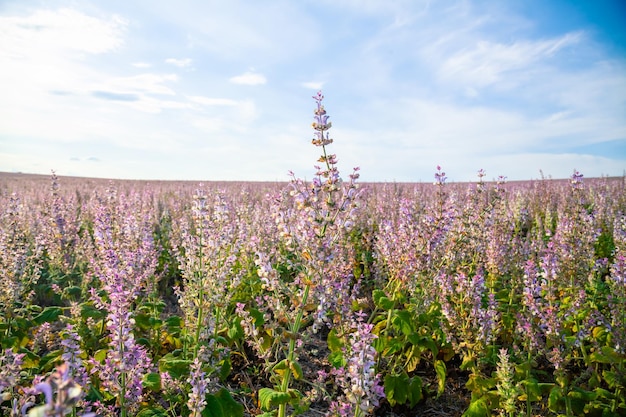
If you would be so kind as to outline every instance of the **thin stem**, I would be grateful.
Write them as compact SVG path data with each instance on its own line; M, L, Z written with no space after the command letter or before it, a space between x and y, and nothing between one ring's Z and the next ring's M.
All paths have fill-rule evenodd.
M290 364L294 361L295 351L296 336L299 332L304 312L304 309L308 299L311 284L307 284L304 289L302 299L298 313L291 329L291 337L289 343L289 349L287 357L288 364ZM289 365L285 372L282 382L280 391L286 393L289 388L291 376L291 368ZM279 404L278 417L285 417L286 413L286 403Z

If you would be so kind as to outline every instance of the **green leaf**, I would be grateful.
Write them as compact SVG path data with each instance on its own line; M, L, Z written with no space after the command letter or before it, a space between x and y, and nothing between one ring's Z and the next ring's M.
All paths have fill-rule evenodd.
M38 355L31 351L25 348L20 348L17 352L21 354L25 354L21 367L24 369L33 369L39 366L40 359L39 355Z
M523 399L525 401L527 397L531 402L535 402L541 399L541 390L539 384L537 380L533 378L528 378L520 382L525 388L525 395Z
M387 297L384 292L384 291L378 289L373 291L372 296L376 307L380 308L384 310L389 310L393 308L394 306L394 302Z
M145 375L143 379L142 384L145 389L157 392L161 390L161 378L160 373L153 372Z
M80 287L75 286L66 287L63 291L64 296L67 298L71 298L77 300L79 299L82 293L82 291Z
M338 369L345 365L346 363L345 359L344 358L343 352L339 351L335 352L333 352L328 355L328 360L331 365L335 368Z
M607 385L608 383L609 388L616 389L621 386L624 385L626 378L622 377L618 372L606 370L602 372L603 379L606 381Z
M490 415L489 408L484 398L479 398L471 402L467 410L463 413L462 417L487 417Z
M442 395L445 389L445 384L447 372L447 368L445 363L441 360L436 360L434 365L437 376L438 384L437 397Z
M151 316L147 314L142 313L134 315L135 324L139 329L143 330L147 330L151 328Z
M409 386L409 390L408 394L410 407L412 408L416 406L423 398L423 392L422 394L423 384L422 380L418 375L412 377Z
M243 339L244 335L243 327L241 326L240 322L235 321L229 328L227 334L228 338L231 340L236 340Z
M229 376L232 369L232 363L230 359L230 357L228 357L220 361L220 365L219 376L221 381L224 381Z
M397 375L387 375L384 379L384 389L386 398L393 407L397 404L404 405L409 398L409 379L407 374L404 372Z
M274 407L278 406L281 404L287 404L291 399L290 393L280 392L275 390L271 388L261 388L258 393L259 406L265 411L270 411Z
M165 324L167 326L168 332L175 336L177 336L180 334L182 326L182 318L178 316L173 316L166 319Z
M93 359L100 363L103 363L106 358L107 355L109 351L108 347L104 349L101 349L95 352L93 357L95 358Z
M296 361L292 361L289 363L289 367L292 373L293 377L297 380L299 380L303 378L303 371L301 365Z
M106 315L107 314L103 312L94 307L92 304L87 303L83 303L81 306L81 317L84 319L90 318L90 317L96 320L103 319Z
M408 353L404 368L408 372L413 372L416 368L420 361L420 356L421 352L418 346L413 345Z
M408 336L414 333L415 331L413 324L413 319L410 312L405 310L396 310L393 315L392 322L396 328L398 328L404 335Z
M244 408L242 404L240 404L234 400L229 391L223 388L216 394L215 393L215 398L219 401L226 417L243 417L244 413Z
M603 363L608 364L613 364L620 363L624 358L612 348L609 346L603 346L601 351L597 351L590 354L589 357L591 362Z
M39 361L39 365L40 371L50 370L54 368L55 363L60 359L63 353L63 350L59 349L46 353Z
M254 322L255 326L258 328L262 327L265 323L264 314L257 309L251 308L249 312L251 317L253 317L255 321Z
M341 352L344 345L340 338L337 336L336 331L335 329L332 329L329 333L327 337L327 343L328 347L331 352Z
M167 417L167 412L162 407L158 406L154 407L155 406L152 407L143 409L137 413L136 417Z
M201 414L202 417L227 417L225 413L219 400L214 396L214 395L210 394L205 397L206 404Z
M556 412L564 408L565 403L564 398L562 391L560 387L555 385L550 392L548 399L548 406L551 411Z
M179 379L185 376L189 373L189 369L191 362L190 360L182 359L170 353L161 358L159 362L159 368L160 372L167 372L175 379Z
M596 399L597 395L596 393L584 390L580 388L575 387L568 394L572 408L572 411L577 415L583 415L585 406L591 402Z
M58 317L62 314L62 309L59 307L46 307L40 314L35 317L32 321L34 325L40 325L44 323L51 323L57 321Z

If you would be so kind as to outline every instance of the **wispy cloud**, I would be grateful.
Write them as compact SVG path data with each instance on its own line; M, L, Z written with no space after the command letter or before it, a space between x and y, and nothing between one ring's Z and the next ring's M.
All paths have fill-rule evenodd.
M207 106L234 106L238 103L236 100L223 98L215 98L200 96L186 96L192 102Z
M306 82L302 83L302 86L309 89L319 90L322 89L325 83L321 81L308 81L310 82Z
M261 85L266 84L267 80L265 76L261 74L253 72L247 72L240 75L234 76L229 79L231 83L243 85Z
M582 33L568 33L563 36L553 39L534 41L525 40L513 42L508 44L484 40L480 41L473 47L460 50L447 57L441 66L440 76L455 83L463 83L476 87L483 87L498 83L517 72L517 76L528 78L521 72L532 71L533 66L541 64L561 50L577 43L581 40Z
M181 59L171 58L169 58L164 61L167 63L176 66L180 68L185 68L191 66L193 60L189 58Z
M103 91L95 91L91 93L94 97L106 100L119 101L126 101L128 102L137 101L140 99L139 95L135 94L123 93L119 93Z

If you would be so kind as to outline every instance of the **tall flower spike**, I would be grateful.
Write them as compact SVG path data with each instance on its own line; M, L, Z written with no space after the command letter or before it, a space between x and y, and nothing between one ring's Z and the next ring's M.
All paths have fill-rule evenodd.
M330 122L323 105L322 104L324 97L319 90L318 92L313 98L316 102L317 106L314 111L315 117L312 126L315 131L315 137L312 141L313 144L317 146L325 146L330 144L334 141L329 138L328 130L332 127L332 123Z

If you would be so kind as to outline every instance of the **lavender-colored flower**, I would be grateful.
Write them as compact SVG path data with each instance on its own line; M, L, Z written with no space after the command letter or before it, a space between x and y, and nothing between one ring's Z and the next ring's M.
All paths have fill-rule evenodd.
M21 368L25 354L18 354L14 353L12 348L6 349L0 357L0 402L7 400L11 398L11 390L16 386L19 379Z
M441 168L438 164L435 170L437 170L435 174L434 173L435 179L434 185L440 186L444 186L448 177L447 177L445 172L443 172Z
M571 177L571 183L572 189L577 190L578 190L582 189L584 185L583 182L583 174L581 174L578 170L574 170L574 171Z
M207 393L208 385L208 381L206 377L206 373L202 370L202 362L197 356L191 366L191 373L188 381L191 387L191 391L188 397L187 405L190 411L190 417L200 417L207 403L205 397Z
M76 332L71 324L67 324L63 336L61 343L62 348L64 352L61 357L65 362L67 364L69 373L73 378L83 389L88 390L89 384L89 378L81 357L83 353L80 347L81 339L80 335Z
M332 372L335 376L336 382L343 392L339 399L331 404L330 414L343 417L353 416L358 417L370 415L380 403L380 399L385 397L384 390L380 380L380 375L375 371L377 354L372 344L377 336L372 333L373 325L364 321L365 314L357 311L354 323L356 329L350 336L348 345L345 349L346 365Z
M148 220L134 214L132 201L118 198L115 192L111 190L97 208L94 229L96 255L92 261L93 268L107 297L100 297L95 288L91 288L91 297L96 306L107 311L106 326L110 336L110 351L103 364L92 360L92 373L96 373L104 386L119 399L122 416L129 410L134 410L139 404L142 398L142 380L145 374L152 370L152 362L145 348L135 341L133 330L132 308L140 295L148 290L149 278L155 267L155 254L151 231Z
M63 417L73 412L74 408L83 395L82 387L72 379L69 366L63 364L58 367L53 374L49 376L46 380L38 383L34 387L35 391L44 394L46 404L32 408L28 412L28 417ZM95 417L95 413L88 413L80 415L82 417Z

